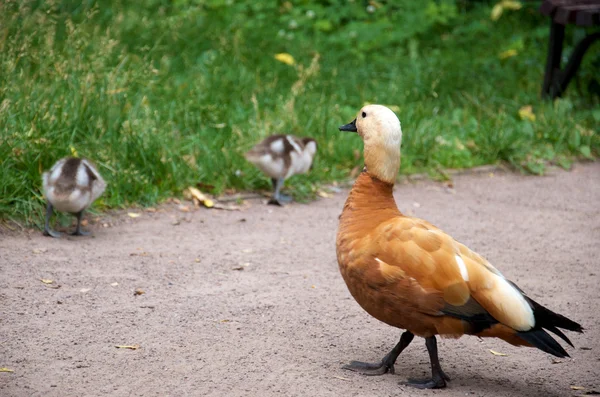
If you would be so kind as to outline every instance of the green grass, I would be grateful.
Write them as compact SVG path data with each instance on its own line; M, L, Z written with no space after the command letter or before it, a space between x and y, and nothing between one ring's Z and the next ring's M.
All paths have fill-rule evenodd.
M41 189L41 172L72 151L95 160L109 185L97 208L153 204L200 182L213 186L217 194L225 189L248 190L269 188L268 180L241 155L261 138L277 132L316 137L320 148L312 173L292 178L286 186L299 197L311 196L319 183L347 178L351 169L361 162L353 153L362 146L357 136L339 133L336 127L351 120L365 102L392 105L401 119L404 133L402 173L472 166L507 161L526 172L541 173L548 161L567 166L577 157L594 157L600 153L598 98L579 92L573 82L564 98L553 103L539 99L547 47L548 21L536 12L536 3L503 15L497 22L490 21L491 4L454 1L404 2L404 13L382 0L367 12L362 1L261 2L214 0L75 1L8 1L0 2L0 216L32 224L41 224L44 205ZM599 75L600 53L597 42L587 55L579 74L579 86ZM532 105L536 121L522 120L517 112L524 105ZM275 53L291 53L297 62L292 66L274 60ZM570 29L567 44L571 46L583 31ZM500 60L499 53L514 49L518 55Z

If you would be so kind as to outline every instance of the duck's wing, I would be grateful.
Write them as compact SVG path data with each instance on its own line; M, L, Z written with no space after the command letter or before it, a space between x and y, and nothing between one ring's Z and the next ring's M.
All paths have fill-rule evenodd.
M378 258L390 265L400 268L406 276L414 279L422 288L439 292L444 299L444 306L441 310L442 314L458 317L468 322L471 318L476 323L473 327L479 329L500 323L519 331L525 331L534 327L535 321L532 308L522 293L485 259L458 242L438 228L426 222L415 218L397 217L381 225L380 242L381 252L377 254Z

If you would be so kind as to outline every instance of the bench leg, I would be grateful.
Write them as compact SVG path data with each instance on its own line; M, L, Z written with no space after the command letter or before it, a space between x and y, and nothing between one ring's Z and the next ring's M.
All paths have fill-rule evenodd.
M542 97L554 99L556 97L555 82L557 81L560 74L560 67L562 52L564 38L565 26L555 23L551 20L548 54L544 79L542 90Z
M600 38L600 31L592 34L588 35L577 44L562 73L560 73L555 89L554 95L559 97L563 94L571 80L575 75L586 52L593 43Z

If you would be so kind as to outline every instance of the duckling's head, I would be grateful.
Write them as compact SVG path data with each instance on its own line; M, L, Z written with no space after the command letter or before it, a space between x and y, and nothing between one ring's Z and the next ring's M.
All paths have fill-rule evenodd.
M367 105L360 110L355 120L350 123L338 128L342 131L347 131L356 132L362 137L364 144L364 155L365 165L369 174L376 177L382 181L393 184L399 171L400 161L400 149L402 138L402 134L400 122L398 118L393 111L386 107L381 105Z

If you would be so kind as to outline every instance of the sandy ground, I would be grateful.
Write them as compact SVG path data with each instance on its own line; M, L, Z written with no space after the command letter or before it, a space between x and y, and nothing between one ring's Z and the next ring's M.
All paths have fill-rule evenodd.
M91 225L93 237L53 239L42 236L41 232L0 235L0 365L15 372L0 372L0 396L239 396L243 395L332 396L573 396L600 391L600 294L599 290L600 218L600 163L577 165L572 172L557 171L543 178L509 174L456 176L453 191L432 181L398 185L395 194L401 210L429 220L486 257L539 302L584 324L585 334L569 334L576 348L567 348L573 359L557 359L535 349L513 347L501 341L468 337L439 340L441 364L452 380L444 391L418 391L398 384L402 379L429 375L429 362L423 340L418 338L399 358L395 374L368 378L339 368L353 359L377 361L396 343L401 332L371 318L352 300L338 271L334 245L337 222L347 191L307 205L295 204L279 209L255 201L243 212L200 209L186 214L172 208L130 219L126 214L101 220L114 226ZM138 350L120 349L115 345L140 345ZM493 356L490 349L507 355ZM44 284L41 279L53 280L53 284ZM136 288L145 292L134 296Z

